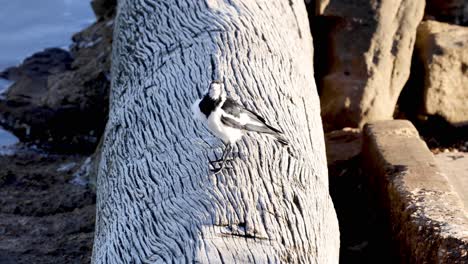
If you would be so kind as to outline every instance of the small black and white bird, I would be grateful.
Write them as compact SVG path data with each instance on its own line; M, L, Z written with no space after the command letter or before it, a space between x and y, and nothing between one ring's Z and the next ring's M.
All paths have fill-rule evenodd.
M210 161L214 167L213 163L219 163L219 168L214 168L212 171L216 173L220 171L224 168L225 161L232 150L233 145L247 132L255 132L268 134L273 136L280 143L284 145L288 145L288 141L284 137L282 132L266 123L265 119L253 111L246 108L239 104L231 98L227 97L223 83L219 81L213 81L202 98L198 100L193 104L192 109L195 117L204 123L205 126L217 137L222 140L225 146L223 153L222 158L214 161Z

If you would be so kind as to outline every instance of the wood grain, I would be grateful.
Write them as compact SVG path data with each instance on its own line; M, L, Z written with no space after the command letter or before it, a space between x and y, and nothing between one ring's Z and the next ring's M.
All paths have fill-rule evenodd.
M123 0L119 2L114 36L110 117L106 128L97 183L97 217L93 263L338 263L339 233L335 212L329 195L325 152L318 97L313 76L313 47L304 3L300 0L282 1L222 0L191 1ZM214 79L223 81L230 96L266 117L267 121L282 128L292 145L286 149L269 137L251 133L234 147L234 156L238 157L232 164L232 168L214 176L209 170L208 159L215 150L220 156L221 144L202 125L192 118L190 107Z

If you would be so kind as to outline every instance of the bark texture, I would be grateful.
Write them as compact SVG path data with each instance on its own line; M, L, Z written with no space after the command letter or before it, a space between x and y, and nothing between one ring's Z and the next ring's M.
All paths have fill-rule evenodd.
M114 37L110 115L105 134L97 183L97 218L93 259L95 263L338 263L339 230L333 205L329 196L325 152L318 97L313 76L312 43L304 4L302 0L278 1L167 1L145 0L121 0L118 6ZM209 170L207 159L214 147L222 145L210 133L191 117L190 105L206 88L213 79L224 80L229 95L265 116L268 122L281 126L291 143L290 148L283 148L268 137L251 134L235 147L234 155L240 157L232 163L233 168L214 176Z

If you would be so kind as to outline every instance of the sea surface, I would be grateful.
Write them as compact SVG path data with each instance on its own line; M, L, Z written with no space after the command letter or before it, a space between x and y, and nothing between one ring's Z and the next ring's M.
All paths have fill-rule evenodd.
M95 21L95 17L91 8L90 0L0 0L0 70L12 66L19 64L23 59L32 54L45 48L52 47L58 47L67 48L71 43L71 36L82 29Z
M49 47L59 47L67 49L71 43L71 36L95 21L95 17L90 4L90 0L0 0L0 72L6 68L20 64L25 58L34 53ZM17 143L18 139L13 135L0 127L0 148L8 146ZM5 80L0 78L0 99L11 83Z

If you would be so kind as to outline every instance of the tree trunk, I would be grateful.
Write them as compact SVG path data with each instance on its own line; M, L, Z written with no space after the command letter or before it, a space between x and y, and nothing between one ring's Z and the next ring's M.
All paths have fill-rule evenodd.
M339 252L339 230L333 205L329 196L325 152L318 97L313 76L313 50L305 6L302 0L279 1L226 0L186 1L124 0L119 2L115 26L110 115L105 134L97 183L97 217L93 263L337 263ZM233 167L215 175L209 171L208 157L222 145L199 123L192 118L190 106L214 79L225 81L228 94L248 107L261 113L269 122L282 128L292 144L286 149L269 137L250 133L235 146Z

